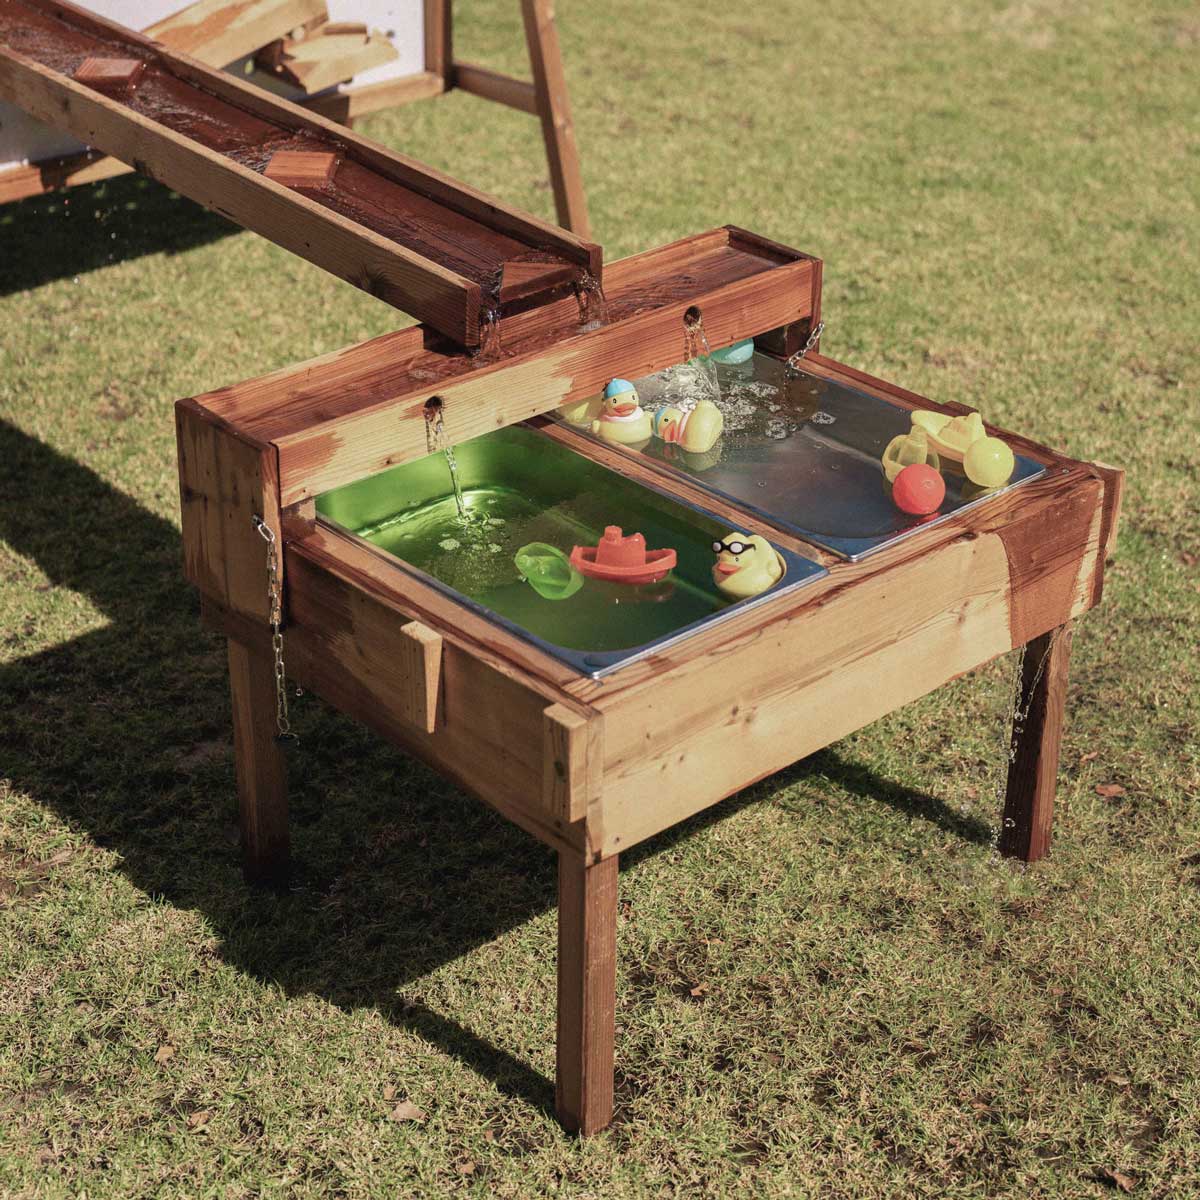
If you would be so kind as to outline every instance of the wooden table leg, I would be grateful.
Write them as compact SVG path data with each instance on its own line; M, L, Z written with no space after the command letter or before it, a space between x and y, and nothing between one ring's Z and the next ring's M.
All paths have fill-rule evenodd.
M612 1120L613 1104L617 887L618 860L615 856L588 867L581 858L559 852L558 980L556 1114L565 1128L587 1135L601 1130Z
M1050 846L1053 809L1068 678L1072 631L1069 623L1031 641L1026 648L1022 674L1019 705L1026 719L1014 723L1012 734L1013 757L1010 764L999 848L1002 854L1032 863L1047 855Z
M232 638L227 640L234 729L234 747L239 803L244 875L248 883L285 888L289 869L289 846L286 767L283 749L275 739L276 721L275 682L271 657Z

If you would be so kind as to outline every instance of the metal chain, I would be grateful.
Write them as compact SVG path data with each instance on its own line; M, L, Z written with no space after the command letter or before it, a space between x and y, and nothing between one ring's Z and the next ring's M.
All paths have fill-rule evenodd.
M276 556L276 535L260 516L252 515L252 524L268 546L267 565L269 614L272 636L276 706L277 741L292 741L297 739L290 727L282 630L282 603Z
M821 336L826 324L820 320L810 334L804 345L787 359L786 366L789 373L799 373L799 363L813 348Z

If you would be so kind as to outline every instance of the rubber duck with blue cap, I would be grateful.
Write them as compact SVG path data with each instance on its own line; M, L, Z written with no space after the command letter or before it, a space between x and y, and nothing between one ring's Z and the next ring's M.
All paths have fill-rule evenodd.
M652 434L652 416L641 408L638 393L630 381L618 378L613 380L606 386L600 417L591 423L591 432L603 440L619 444L634 446L648 442Z

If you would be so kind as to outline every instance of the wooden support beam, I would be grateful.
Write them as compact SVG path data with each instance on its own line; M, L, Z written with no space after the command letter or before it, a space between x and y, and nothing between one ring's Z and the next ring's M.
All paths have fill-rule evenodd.
M276 701L274 669L267 642L253 648L231 637L227 642L233 717L235 756L244 875L248 883L281 889L286 887L289 867L289 843L286 764L281 744L275 739Z
M543 721L544 737L543 799L547 810L566 824L586 818L590 804L599 799L602 786L603 758L602 721L594 716L587 717L561 704L555 704L546 708Z
M558 966L556 1104L557 1119L568 1129L588 1136L604 1128L611 1120L613 1110L618 859L614 856L589 866L581 857L559 852Z
M440 90L447 91L454 87L452 5L451 0L424 0L423 15L425 69L440 80Z
M1049 852L1073 630L1068 623L1036 638L1026 645L1016 720L1012 732L1012 757L1010 762L999 847L1002 854L1035 863Z
M538 103L536 91L532 83L499 73L480 65L468 62L456 61L454 65L455 86L463 91L533 115L538 115Z
M553 0L522 0L522 11L533 76L537 107L540 116L559 224L582 237L590 237L590 225L567 87L555 21Z

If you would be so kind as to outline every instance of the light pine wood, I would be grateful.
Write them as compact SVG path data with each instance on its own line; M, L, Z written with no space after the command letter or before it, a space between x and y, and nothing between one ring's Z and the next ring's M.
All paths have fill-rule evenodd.
M230 637L227 644L232 703L235 760L237 780L244 875L248 882L280 889L286 886L289 866L289 846L286 763L282 747L275 739L276 698L273 662L267 649L252 648Z
M576 140L555 20L553 0L521 0L526 37L532 68L537 109L540 117L559 223L584 237L590 236L590 226Z
M271 74L311 94L350 80L356 75L395 60L399 55L391 40L380 34L349 32L334 32L334 26L327 26L298 40L293 38L280 39L263 48L256 57L256 63Z
M1012 730L1012 748L999 848L1004 855L1036 863L1050 850L1052 821L1069 670L1072 630L1068 623L1036 638L1026 646L1018 703L1019 713Z
M420 622L412 621L400 627L398 666L403 681L400 710L402 716L423 732L432 734L436 728L440 694L442 651L443 644L441 635Z
M273 40L326 15L326 0L199 0L183 10L156 23L143 31L144 35L177 52L185 54L213 66L222 67L252 53Z
M585 716L561 704L553 704L544 710L544 757L543 790L545 807L567 824L587 817L590 806L599 800L602 786L603 758L602 724L599 718Z
M618 860L614 857L591 865L575 855L559 853L558 965L556 1105L557 1117L566 1129L588 1135L600 1131L611 1121L613 1111Z

